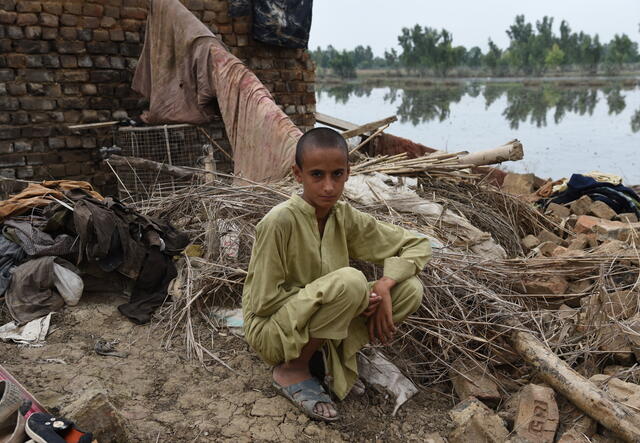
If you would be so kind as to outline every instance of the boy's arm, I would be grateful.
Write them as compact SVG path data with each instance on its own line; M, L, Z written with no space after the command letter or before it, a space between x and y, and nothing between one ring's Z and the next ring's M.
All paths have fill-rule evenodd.
M379 221L373 217L347 205L346 216L349 222L348 241L350 257L384 265L384 277L388 277L398 283L418 274L422 270L432 254L430 243L426 237L420 237L401 227Z
M245 289L248 293L248 309L257 316L270 316L279 308L286 296L285 291L281 289L286 280L286 262L285 258L286 244L286 237L280 226L273 223L264 224L260 223L256 230L256 235L249 267L249 273L245 285Z

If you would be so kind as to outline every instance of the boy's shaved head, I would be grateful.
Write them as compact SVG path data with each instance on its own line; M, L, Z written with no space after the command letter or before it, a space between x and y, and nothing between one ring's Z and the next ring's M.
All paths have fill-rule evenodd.
M298 167L302 169L303 157L305 151L312 148L329 149L337 149L344 150L345 158L348 163L348 146L345 139L336 131L330 128L321 127L312 129L304 134L299 140L296 147L295 162Z

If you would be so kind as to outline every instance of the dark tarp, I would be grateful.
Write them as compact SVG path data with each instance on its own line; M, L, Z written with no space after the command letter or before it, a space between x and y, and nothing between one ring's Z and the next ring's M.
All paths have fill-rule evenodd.
M312 19L313 0L253 0L253 38L264 43L282 47L301 49L307 48Z

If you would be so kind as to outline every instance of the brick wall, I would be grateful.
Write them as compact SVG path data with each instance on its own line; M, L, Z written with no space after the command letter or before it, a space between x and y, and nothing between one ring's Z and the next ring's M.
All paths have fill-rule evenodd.
M51 1L0 0L0 176L32 180L65 178L74 179L89 179L99 188L113 180L107 171L101 170L98 147L112 145L112 136L110 130L70 131L67 125L115 120L125 117L137 117L147 104L129 86L142 45L147 7L147 0ZM277 102L296 124L305 129L315 124L314 67L306 50L279 48L252 41L250 17L232 19L228 14L227 0L183 0L186 6L229 46L233 53L247 63L273 94ZM223 134L219 142L224 146L229 146Z

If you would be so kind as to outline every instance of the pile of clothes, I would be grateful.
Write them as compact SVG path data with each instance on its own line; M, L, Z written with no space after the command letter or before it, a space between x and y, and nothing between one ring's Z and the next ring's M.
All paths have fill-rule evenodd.
M188 235L177 230L167 221L141 214L115 199L102 197L87 182L59 180L29 185L24 191L0 203L0 294L17 326L23 325L68 305L72 306L78 303L82 295L88 293L111 294L116 293L128 295L130 300L117 308L124 315L140 325L149 322L154 311L166 300L169 283L178 274L172 257L181 253L189 242Z
M627 213L636 214L640 219L640 198L634 190L622 184L622 178L616 175L594 171L586 174L572 174L569 180L565 179L554 182L550 182L535 193L542 198L537 202L545 209L549 204L554 203L563 205L577 200L583 196L588 196L594 201L602 201L618 214Z
M601 201L605 203L617 213L634 213L640 218L640 198L633 189L627 187L622 184L622 178L612 174L607 174L596 172L592 172L587 174L573 174L569 180L564 179L553 187L550 195L543 201L545 208L549 203L565 204L574 201L585 195L590 197L594 201Z

